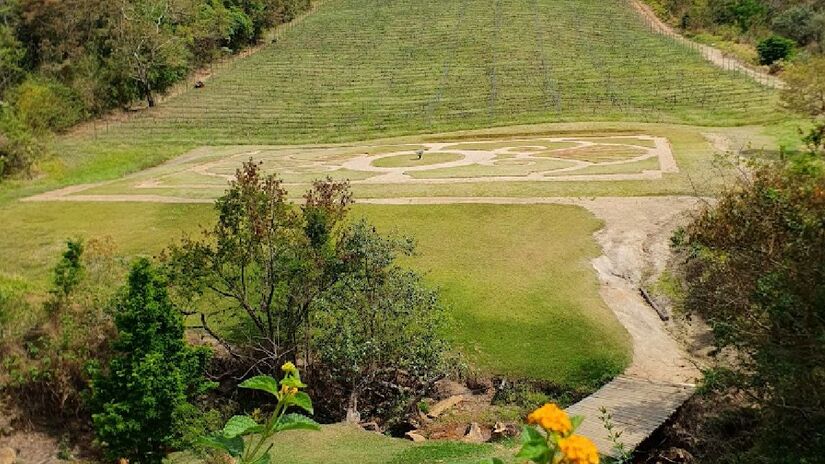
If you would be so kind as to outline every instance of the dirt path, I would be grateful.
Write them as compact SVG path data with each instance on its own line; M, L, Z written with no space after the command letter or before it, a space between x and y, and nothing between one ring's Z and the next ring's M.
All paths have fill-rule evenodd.
M723 69L740 72L761 84L773 88L780 89L784 87L784 82L778 78L762 71L754 68L734 57L728 55L716 48L695 42L681 35L673 28L661 20L650 7L639 0L631 0L631 4L644 18L654 31L672 38L700 51L704 58L713 64Z

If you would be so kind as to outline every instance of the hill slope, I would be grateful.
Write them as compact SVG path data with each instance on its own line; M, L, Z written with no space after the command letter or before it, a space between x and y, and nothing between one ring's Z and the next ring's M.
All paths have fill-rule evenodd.
M110 130L111 135L221 143L289 143L365 139L379 136L537 122L592 120L628 120L724 124L763 121L772 110L775 94L742 76L711 66L695 51L671 39L654 34L625 0L327 0L312 14L258 54L240 61L208 82L206 89L188 91L150 112L139 115L126 124Z

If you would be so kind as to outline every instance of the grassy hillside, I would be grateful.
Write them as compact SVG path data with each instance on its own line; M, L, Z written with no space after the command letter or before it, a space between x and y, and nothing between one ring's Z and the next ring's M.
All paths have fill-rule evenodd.
M624 0L396 0L327 0L313 14L284 34L278 41L209 81L205 89L191 90L111 131L111 136L226 143L288 143L364 139L395 134L531 122L620 119L701 123L727 123L763 121L774 104L773 93L738 75L712 67L693 50L652 32Z

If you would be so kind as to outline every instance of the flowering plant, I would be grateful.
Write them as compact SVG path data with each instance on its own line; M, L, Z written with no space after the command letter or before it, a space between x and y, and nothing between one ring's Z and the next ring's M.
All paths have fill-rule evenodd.
M212 448L229 455L235 464L269 464L271 459L270 452L273 445L270 440L275 434L286 430L301 429L320 430L319 425L311 419L300 414L286 412L289 407L296 407L312 414L313 408L310 396L299 390L307 386L300 379L299 371L292 362L287 362L281 367L285 375L280 382L269 376L255 376L238 385L242 388L260 390L275 396L277 403L274 411L268 420L261 424L251 417L244 415L236 415L229 419L222 430L211 436L201 438L200 444ZM244 441L244 436L252 436L248 443Z
M537 464L599 464L599 453L595 445L586 437L574 433L583 420L582 416L569 417L566 412L554 404L546 404L529 414L527 418L528 425L524 427L522 434L522 448L515 457L526 459ZM504 464L500 459L494 459L492 464Z

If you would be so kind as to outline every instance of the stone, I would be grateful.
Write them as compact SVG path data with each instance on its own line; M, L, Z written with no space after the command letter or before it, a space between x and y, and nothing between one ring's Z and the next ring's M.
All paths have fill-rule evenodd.
M519 429L518 425L512 422L503 423L501 422L496 422L491 433L491 440L500 440L515 437L519 435Z
M436 382L434 386L438 398L446 398L458 395L472 395L472 391L464 384L448 379L443 379Z
M419 443L424 442L428 439L418 432L419 431L413 430L415 431L410 431L405 434L407 438L415 443Z
M359 425L366 431L376 432L380 433L381 432L380 428L376 422L372 421L368 422L362 423Z
M479 444L487 441L483 432L480 426L477 422L472 422L468 427L462 441L469 443Z
M454 407L463 401L464 397L461 395L454 395L444 400L440 401L434 405L429 408L427 415L432 418L437 418L446 411Z
M15 464L16 460L16 451L13 449L8 447L0 448L0 464Z

